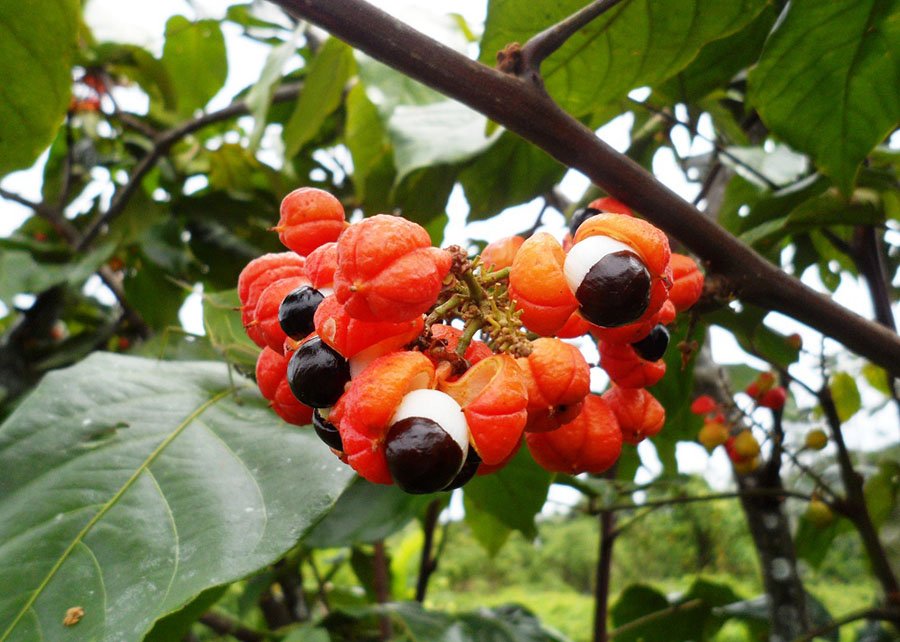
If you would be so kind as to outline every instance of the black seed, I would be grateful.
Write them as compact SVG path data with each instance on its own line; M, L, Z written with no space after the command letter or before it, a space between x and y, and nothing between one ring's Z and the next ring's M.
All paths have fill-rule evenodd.
M322 408L334 405L343 393L345 385L350 379L349 362L317 336L301 345L294 353L288 363L287 376L292 393L300 402L314 408Z
M313 411L312 423L315 431L319 438L328 446L338 451L343 452L343 446L341 437L337 427L326 419L322 417L318 409Z
M394 480L401 489L411 494L424 494L438 491L446 487L453 481L463 465L462 450L453 438L435 421L422 417L408 417L397 422L390 428L385 441L385 454L388 467Z
M442 489L444 491L450 491L463 486L474 477L482 460L475 450L470 444L465 462L460 470L450 484Z
M650 297L651 279L648 271L637 255L627 250L607 254L590 268L574 295L580 304L582 315L590 322L603 327L615 327L634 322L646 311Z
M307 284L294 290L287 295L280 305L278 315L279 324L286 335L296 340L300 340L314 331L314 312L325 297L318 291Z
M669 343L669 333L663 324L657 324L651 331L648 336L630 345L641 358L648 361L656 361L662 358L665 353Z
M571 216L569 229L572 236L574 237L579 226L593 216L600 214L600 210L593 208L579 208L574 211Z

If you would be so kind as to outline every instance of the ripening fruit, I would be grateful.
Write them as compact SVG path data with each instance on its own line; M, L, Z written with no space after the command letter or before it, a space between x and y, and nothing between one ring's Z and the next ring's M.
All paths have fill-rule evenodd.
M590 393L590 368L579 349L558 339L552 338L541 338L532 342L532 351L528 357L516 359L528 388L528 420L525 430L540 432L553 430L575 418L580 413L583 400Z
M694 305L702 293L704 282L704 276L693 259L685 255L673 253L670 260L670 265L672 269L673 283L669 291L669 299L679 312L685 311Z
M258 300L254 312L254 331L250 337L257 336L261 337L267 346L278 352L284 353L284 346L287 336L280 322L280 309L285 298L292 292L309 284L308 279L304 276L298 276L281 279L271 284L263 291ZM301 336L292 338L301 339L309 334L308 332Z
M350 379L350 371L348 361L332 348L316 336L306 341L297 348L288 363L287 378L294 396L301 402L313 408L323 408L333 406L343 394L345 386Z
M756 379L747 386L745 390L746 394L756 400L758 400L775 385L775 376L770 372L763 372L758 375Z
M497 271L511 266L516 254L521 246L525 242L525 238L517 235L499 239L488 244L481 253L482 264L486 271Z
M582 412L572 421L551 432L535 433L526 433L525 439L528 448L536 462L543 468L552 472L560 472L574 475L584 472L599 474L610 468L617 460L621 452L623 439L615 414L604 399L597 395L591 394L585 399Z
M663 357L668 347L670 336L668 331L663 324L657 324L646 337L630 345L642 359L653 362L657 361Z
M830 507L824 502L819 499L812 499L809 503L804 517L814 526L821 528L827 527L834 519L834 515Z
M773 410L781 410L785 403L787 395L786 389L781 386L776 386L763 394L758 401L758 405L761 407L769 408Z
M301 340L315 330L314 315L319 305L324 299L322 293L310 285L305 284L287 293L281 303L278 310L278 321L283 332L289 337L295 340Z
M614 385L601 396L609 405L616 416L625 443L636 445L648 437L652 437L659 433L664 426L666 417L664 408L649 391L642 388L630 389Z
M758 442L750 430L743 430L736 435L732 446L735 453L742 458L753 458L760 454L760 447Z
M313 287L320 291L323 295L327 296L333 293L334 273L337 267L337 242L329 242L317 248L307 256L305 266L307 275Z
M804 448L811 450L823 450L827 445L828 441L828 437L824 431L820 429L814 429L809 431L806 435L804 443Z
M304 258L292 252L265 254L249 262L240 273L238 280L238 296L243 307L248 307L252 310L258 296L265 287L255 286L256 297L251 296L251 290L259 279L265 277L265 286L277 280L272 278L272 272L285 268L294 268L287 273L278 272L278 278L283 278L287 276L293 276L304 275L304 269L305 262Z
M589 236L574 245L567 254L564 267L567 282L579 303L581 315L591 323L606 327L621 326L635 321L643 315L650 302L651 276L647 268L631 246L603 235Z
M516 254L509 274L509 295L521 312L521 320L528 329L542 336L553 336L564 326L578 307L578 302L567 284L564 268L566 256L559 242L548 233L537 233L525 241Z
M698 434L697 440L710 454L717 447L726 443L730 437L730 433L727 427L721 423L716 421L708 421L703 424Z
M713 413L718 410L718 404L710 395L701 395L694 400L690 406L690 410L693 414L702 415Z
M316 188L304 187L292 191L282 200L278 225L272 229L278 232L282 244L304 257L325 243L335 241L347 226L343 206L334 196L327 192Z
M276 391L280 383L286 379L288 359L280 353L266 346L260 353L258 357L255 370L255 374L258 387L263 397L270 401L274 399Z
M394 482L405 492L419 494L439 491L453 482L466 460L469 446L469 433L465 417L459 404L447 394L431 389L417 389L405 395L392 418L385 440L385 457Z

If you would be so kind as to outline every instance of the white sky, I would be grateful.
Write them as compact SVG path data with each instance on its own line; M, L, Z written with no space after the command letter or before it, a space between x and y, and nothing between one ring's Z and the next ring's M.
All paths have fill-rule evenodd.
M199 17L222 17L229 3L223 0L157 0L152 3L122 2L118 0L89 0L86 17L97 38L138 44L158 53L162 49L165 19L176 13ZM489 221L465 224L467 208L461 189L456 187L447 206L451 221L446 230L446 243L465 243L470 237L491 240L530 228L542 204L535 202L516 207ZM229 76L227 84L211 104L211 110L227 105L235 93L255 81L265 60L267 48L241 37L237 27L225 25L229 57ZM895 409L887 407L870 418L860 415L847 424L846 437L851 447L876 448L895 442L900 434ZM373 3L445 42L449 41L446 19L435 18L435 5L417 0L380 0ZM704 474L718 488L730 483L730 474L723 453L717 452L711 459L697 444L680 444L678 450L679 465L686 471ZM662 150L654 160L654 172L661 181L688 200L696 195L699 186L687 181L669 150ZM720 363L750 363L760 368L766 367L742 351L729 333L713 328L713 357ZM40 178L44 160L43 156L32 169L8 175L2 182L3 187L34 200L40 199ZM871 318L872 313L867 292L856 281L845 279L833 298L839 303ZM438 12L462 14L476 33L480 32L485 13L484 0L449 0L441 3ZM622 152L628 145L631 115L623 115L597 132L606 142ZM766 321L785 333L798 332L803 338L805 346L816 349L820 342L819 334L787 318L772 314ZM7 235L19 225L30 212L16 204L0 200L0 235ZM692 141L682 128L676 128L672 135L682 157L709 152L711 145L699 138ZM183 325L192 332L203 333L199 293L190 297L181 314ZM561 185L562 191L571 199L577 199L590 183L582 174L569 171ZM561 237L565 226L563 218L554 212L547 212L544 229ZM816 363L811 358L796 367L797 376L816 381ZM652 468L644 476L657 473L658 465L652 446L645 444L640 448L644 461ZM554 490L553 500L569 503L575 490ZM804 275L806 283L825 291L815 274ZM872 401L879 396L861 383L865 400ZM128 108L140 111L147 107L132 97ZM712 132L708 121L701 123L701 132L711 138ZM92 285L97 296L103 296L102 288Z

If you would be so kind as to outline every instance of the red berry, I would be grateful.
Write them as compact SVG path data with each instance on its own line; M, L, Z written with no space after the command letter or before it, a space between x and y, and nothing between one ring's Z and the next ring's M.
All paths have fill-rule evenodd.
M258 387L264 398L270 401L274 399L277 389L282 381L286 381L286 377L288 358L272 349L267 347L261 351L257 361L255 373Z
M314 188L305 187L294 190L283 199L280 209L280 218L277 226L273 229L279 233L279 238L283 244L301 256L305 256L325 243L336 241L347 225L343 207L337 199L327 192Z

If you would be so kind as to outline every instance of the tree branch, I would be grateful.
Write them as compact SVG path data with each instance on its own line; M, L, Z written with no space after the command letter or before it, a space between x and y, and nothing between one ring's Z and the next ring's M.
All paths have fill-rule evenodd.
M757 488L748 488L738 491L725 492L696 496L684 496L650 500L640 503L626 503L600 507L592 513L612 512L652 507L677 505L691 503L751 497L758 497L793 498L808 501L812 499L811 495L785 489ZM830 504L836 511L840 508Z
M437 567L437 560L433 553L434 535L441 509L440 500L435 499L428 505L423 526L424 539L419 571L417 581L415 599L420 603L424 601L426 595L429 579Z
M806 635L796 638L793 642L810 642L818 637L823 637L828 633L845 625L863 619L891 621L896 623L900 618L900 611L893 609L870 608L856 611L850 613L825 625L809 631Z
M562 47L569 38L592 21L621 2L623 0L596 0L565 19L530 38L521 48L519 53L521 67L519 73L530 72L538 76L541 63L555 51Z
M594 132L563 111L545 92L527 80L491 69L452 50L362 0L270 0L287 11L312 22L378 60L475 109L549 153L564 165L582 172L614 198L621 199L706 261L711 269L731 281L735 291L748 302L786 314L826 334L892 372L900 371L900 338L888 330L840 306L786 274L702 214L634 162L607 146Z
M222 109L185 122L158 135L154 140L150 152L138 162L124 187L117 192L108 209L88 226L76 248L78 251L83 250L98 236L102 229L123 212L128 202L140 186L143 179L172 146L183 138L210 125L248 114L251 110L245 101L237 101ZM272 102L276 103L296 98L302 86L298 83L281 86L273 93Z

